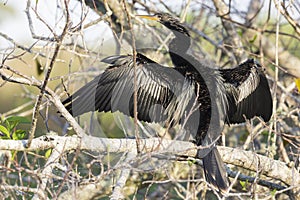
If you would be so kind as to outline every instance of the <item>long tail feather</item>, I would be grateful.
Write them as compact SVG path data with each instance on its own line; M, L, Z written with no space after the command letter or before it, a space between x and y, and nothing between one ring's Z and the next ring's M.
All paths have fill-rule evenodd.
M215 147L201 160L203 160L203 164L204 172L206 179L208 182L217 188L221 191L224 192L228 189L229 185L229 184L225 167L220 155L216 147Z

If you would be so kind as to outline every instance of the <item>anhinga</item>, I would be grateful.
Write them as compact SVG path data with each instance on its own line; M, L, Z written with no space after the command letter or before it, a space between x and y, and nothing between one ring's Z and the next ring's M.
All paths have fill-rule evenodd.
M204 148L199 148L197 156L203 160L204 173L207 181L222 191L228 188L228 181L224 164L214 144L221 133L224 123L240 123L255 116L261 116L264 121L268 121L272 114L272 101L269 87L266 78L260 65L251 59L232 69L213 69L199 61L187 53L190 46L190 36L188 30L179 21L168 14L158 13L152 16L144 15L140 17L158 21L173 32L175 36L169 44L169 52L174 68L165 67L139 53L136 55L137 97L137 115L139 120L147 122L158 122L167 121L172 126L178 124L184 125L186 132L195 137L195 144ZM134 73L133 56L129 55L109 56L101 61L111 65L104 72L88 83L63 102L66 108L74 117L90 111L109 112L120 111L129 116L133 116Z

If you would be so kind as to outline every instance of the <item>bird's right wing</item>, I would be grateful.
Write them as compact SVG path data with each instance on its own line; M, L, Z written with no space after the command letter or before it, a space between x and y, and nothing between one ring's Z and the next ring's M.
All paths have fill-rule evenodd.
M139 120L150 122L158 122L172 119L178 121L184 111L186 105L192 98L194 90L193 84L175 69L162 66L149 59L141 54L137 54L136 61L136 75L137 97L137 111ZM81 88L70 97L63 101L63 103L67 109L74 117L90 111L111 112L119 111L129 116L133 117L134 113L133 103L134 97L134 76L133 57L129 55L123 55L119 56L111 56L104 59L102 61L111 65L100 75L93 80Z

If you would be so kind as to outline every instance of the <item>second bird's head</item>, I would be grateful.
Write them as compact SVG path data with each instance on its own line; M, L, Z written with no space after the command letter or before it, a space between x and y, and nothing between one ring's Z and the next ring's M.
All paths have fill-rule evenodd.
M169 29L175 33L173 34L181 33L179 34L183 34L186 36L190 37L188 30L185 27L178 19L174 17L167 13L156 13L153 15L136 15L139 17L147 19L156 21L162 24Z

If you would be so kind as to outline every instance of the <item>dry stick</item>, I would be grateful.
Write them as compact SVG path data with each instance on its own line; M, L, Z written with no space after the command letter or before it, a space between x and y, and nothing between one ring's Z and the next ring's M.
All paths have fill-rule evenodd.
M32 140L34 137L35 132L37 123L37 118L39 110L45 91L45 89L49 80L54 64L59 52L64 36L66 35L69 22L69 18L68 5L66 1L64 3L66 7L66 23L63 30L61 35L59 37L56 35L54 35L56 42L56 46L51 60L45 77L41 88L40 93L37 100L35 107L34 105L34 110L33 114L32 121L31 129L29 133L29 139L27 144L25 145L28 147L30 147Z
M56 38L45 37L36 35L33 27L33 24L30 13L29 9L30 11L31 0L27 0L27 3L25 11L27 18L31 34L34 39L46 41L56 41ZM45 26L48 27L51 32L54 33L52 29L49 27L47 23L44 23ZM55 37L55 34L54 35Z
M191 0L187 0L187 1L182 13L182 17L180 21L182 24L184 22L187 15L188 9L190 6Z
M228 168L226 169L229 177L236 178L241 181L246 181L250 183L252 183L254 182L256 177L248 176L240 173L240 171L233 171ZM269 188L278 190L282 190L286 189L286 187L272 182L260 179L256 181L258 182L257 183L262 186L265 186ZM228 191L230 191L229 189Z
M8 116L12 115L19 112L25 108L31 105L32 105L32 101L29 101L13 109L8 111L8 112L1 114L0 115L5 117ZM19 116L21 116L20 114ZM31 112L31 109L30 110Z
M280 6L279 4L279 0L276 4L276 2L274 2L277 9L277 11L279 11L285 18L288 22L294 29L299 36L300 34L300 26L297 22L297 21L293 19L287 10L283 3L282 2Z
M33 47L36 43L37 42L32 43L34 44L29 47L29 48L22 45L13 40L12 38L5 34L0 32L0 36L2 37L13 44L16 47L25 51L29 53L33 53L40 56L45 58L46 56L43 54L39 52L35 51L32 49Z
M275 49L275 71L273 87L273 108L272 113L273 111L273 122L271 122L268 138L268 147L269 151L271 151L271 158L272 156L272 159L276 152L276 147L277 129L277 116L276 112L277 108L277 96L276 98L277 93L278 75L278 71L279 59L278 54L279 36L279 10L277 10L276 19L276 30ZM270 146L272 141L273 142L271 148L271 150L269 146L269 144ZM272 139L272 133L274 133L274 137ZM277 3L275 2L274 2L275 4ZM272 129L273 126L273 131Z
M127 17L131 35L132 43L133 62L134 72L134 103L134 117L135 133L137 149L137 153L140 153L140 139L138 131L138 122L137 124L138 119L137 100L137 76L136 57L136 50L135 39L132 24L130 15L126 4L124 0L122 0L123 4Z
M79 155L80 151L80 142L78 145L78 148L76 148L75 155L72 160L72 161L69 166L67 170L64 175L63 179L55 194L53 199L57 199L58 196L61 192L63 188L65 182L67 182L67 178L69 177L71 172L72 172L74 164L76 161ZM60 156L61 156L63 152L62 152ZM57 164L57 163L58 162L54 163ZM56 147L55 149L57 149Z
M124 196L122 190L124 187L128 178L129 178L131 169L130 168L130 164L129 166L130 161L134 160L135 157L136 159L136 152L128 152L124 161L128 166L126 166L122 167L120 174L115 185L114 186L113 192L111 196L110 195L110 200L117 200L122 198L123 200Z
M134 103L134 121L135 129L136 145L137 151L135 152L128 152L124 161L124 162L128 162L133 159L136 155L140 153L140 139L138 131L137 104L137 79L136 58L136 50L134 33L133 31L131 19L127 6L124 0L122 2L125 10L128 21L130 31L131 35L132 43L133 65L134 69ZM124 197L122 193L122 189L123 189L129 176L131 171L131 167L122 167L121 170L120 174L117 181L115 185L111 196L110 197L111 200L124 199Z
M265 63L264 59L265 59L263 48L263 34L267 28L269 24L271 13L271 1L269 1L268 10L267 18L265 22L261 31L262 32L258 32L259 34L258 33L259 37L259 45L260 57L260 61L261 63Z
M62 156L65 151L65 144L63 143L58 143L54 149L53 148L52 152L45 165L45 167L42 171L40 177L41 177L41 181L37 188L39 193L44 195L43 199L46 199L47 195L46 192L46 188L48 181L52 176L52 171L59 161L61 156ZM37 200L41 198L38 197L40 196L34 195L33 200ZM77 145L80 145L80 141L79 144Z
M84 25L83 28L85 29L97 23L106 19L112 15L113 14L112 11L108 5L107 0L103 0L103 3L106 10L106 13L104 15L100 16L100 18L96 20L93 22L93 21L89 23Z
M52 58L48 69L44 80L41 88L40 93L36 102L36 105L34 106L34 110L32 118L33 118L32 121L31 129L29 133L29 138L28 142L26 146L29 147L30 147L32 139L34 138L34 134L36 129L37 119L38 114L40 106L42 101L43 95L44 95L46 86L47 86L48 80L50 76L54 63L59 51L61 45L59 44L61 43L57 43L54 53Z
M230 35L232 39L231 40L231 45L235 47L233 50L233 54L235 57L235 61L239 61L245 59L246 57L245 51L242 44L241 39L237 33L237 32L233 24L231 23L229 23L228 19L231 19L230 14L230 7L227 6L224 1L220 0L213 0L214 5L215 5L218 16L221 18L222 24L228 35Z

